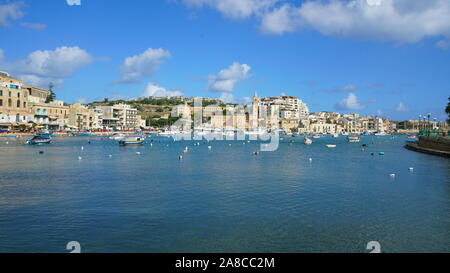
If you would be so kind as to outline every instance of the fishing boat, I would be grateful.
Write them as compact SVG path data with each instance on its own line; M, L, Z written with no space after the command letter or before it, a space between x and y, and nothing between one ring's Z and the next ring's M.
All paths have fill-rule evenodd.
M352 135L347 137L348 142L353 143L359 143L360 141L360 137L356 135Z
M120 143L118 144L123 145L143 145L144 143L145 138L141 136L129 136L131 137L126 137L118 142Z
M304 139L304 144L307 145L311 145L313 142L310 138L306 137Z
M32 138L27 140L27 143L31 145L37 145L46 144L50 144L52 140L51 137L47 136L39 135L37 135Z

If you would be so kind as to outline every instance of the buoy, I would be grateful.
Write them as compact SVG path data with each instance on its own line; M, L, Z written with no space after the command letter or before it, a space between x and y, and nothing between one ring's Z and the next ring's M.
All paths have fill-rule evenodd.
M309 160L311 163L313 159L311 158L309 158Z
M415 169L411 167L407 169L410 171L413 171Z
M44 151L39 151L39 154L44 154Z
M136 155L141 155L141 152L136 152Z
M110 159L112 156L113 155L109 155Z
M81 150L84 150L84 148L85 147L81 146Z
M153 145L153 143L150 143L151 148Z
M179 160L182 160L183 158L183 156L181 154L179 157Z
M80 156L79 155L78 160L82 160L82 157Z
M10 142L6 142L6 145L10 144L8 143Z
M208 149L211 150L212 148L212 146L208 146Z
M385 153L383 152L379 152L379 155L385 155Z
M393 174L389 174L390 177L395 177L397 175Z

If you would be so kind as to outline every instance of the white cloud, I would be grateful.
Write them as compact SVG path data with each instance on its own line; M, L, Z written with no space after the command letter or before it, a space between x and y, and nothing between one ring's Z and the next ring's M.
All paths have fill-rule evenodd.
M409 110L403 102L400 102L398 106L396 107L396 111L399 112L408 112Z
M208 90L211 91L225 92L229 92L233 91L235 86L238 82L243 80L249 77L249 72L252 68L246 64L241 64L235 61L229 68L221 70L217 75L209 75L209 81Z
M75 102L75 103L86 104L88 103L88 99L85 97L81 98L78 98Z
M54 50L38 50L30 53L26 59L24 59L12 62L8 62L5 58L0 58L0 63L2 67L13 75L19 77L29 84L41 86L47 86L50 81L57 85L61 85L65 78L72 76L77 70L91 63L93 59L90 54L78 47L64 47L59 47Z
M149 96L158 97L168 97L181 96L184 94L180 91L176 90L168 90L163 87L157 85L153 83L149 83L146 88L144 92L141 96L142 97L151 97Z
M31 23L25 22L21 24L23 26L27 28L29 28L35 30L41 31L46 29L47 27L47 25L46 24L36 23Z
M314 29L326 35L346 37L360 37L374 40L389 41L404 43L413 43L429 36L450 36L450 1L446 0L356 0L347 1L336 0L328 1L307 1L297 7L289 4L282 5L263 15L261 27L264 32L278 34L309 28ZM275 20L277 13L281 19Z
M199 8L205 6L215 9L222 13L226 17L234 19L241 19L251 17L251 16L260 14L281 0L181 0L182 2L191 7L197 7Z
M336 104L335 107L339 110L360 110L364 108L364 106L359 103L357 96L353 93L349 93L347 97Z
M138 55L126 58L124 62L120 67L121 79L115 82L117 83L132 83L138 81L139 79L152 76L160 65L164 62L164 60L170 57L170 52L161 48L155 49L150 48Z
M450 0L323 0L319 1L313 0L297 1L301 3L296 4L292 1L272 0L180 0L190 7L199 7L207 6L221 12L225 17L233 19L256 18L260 23L260 30L267 34L280 34L308 29L316 30L325 35L344 37L355 37L380 41L391 41L397 43L414 43L428 37L443 37L450 40ZM442 40L436 45L441 48L447 48L448 40Z
M226 92L222 92L219 98L219 100L220 100L225 103L231 103L235 102L235 99L233 94Z
M436 47L437 47L441 49L446 50L450 48L450 38L445 39L441 40L436 43Z
M11 19L15 20L21 18L24 14L21 9L23 5L20 1L15 3L11 3L2 5L0 5L0 26L8 26L9 24L9 19Z
M66 1L69 6L73 6L75 5L80 6L81 4L81 0L66 0Z

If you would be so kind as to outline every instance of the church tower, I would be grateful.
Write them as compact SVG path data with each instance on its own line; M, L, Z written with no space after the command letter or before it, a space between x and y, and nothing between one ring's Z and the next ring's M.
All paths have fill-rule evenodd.
M252 108L251 119L249 129L254 129L258 128L259 112L259 99L256 92L255 91L253 98Z

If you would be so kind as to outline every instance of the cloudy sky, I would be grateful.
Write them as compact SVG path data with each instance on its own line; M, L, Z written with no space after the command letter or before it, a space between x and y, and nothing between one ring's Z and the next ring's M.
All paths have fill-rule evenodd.
M442 119L446 118L443 111L450 93L450 0L444 0L255 0L110 0L106 1L84 0L0 0L0 70L7 71L31 84L46 86L51 82L55 83L58 97L69 102L149 96L177 95L215 97L232 102L246 102L255 91L261 96L294 95L304 100L313 111L359 112L397 119L415 118L419 115L430 112Z

